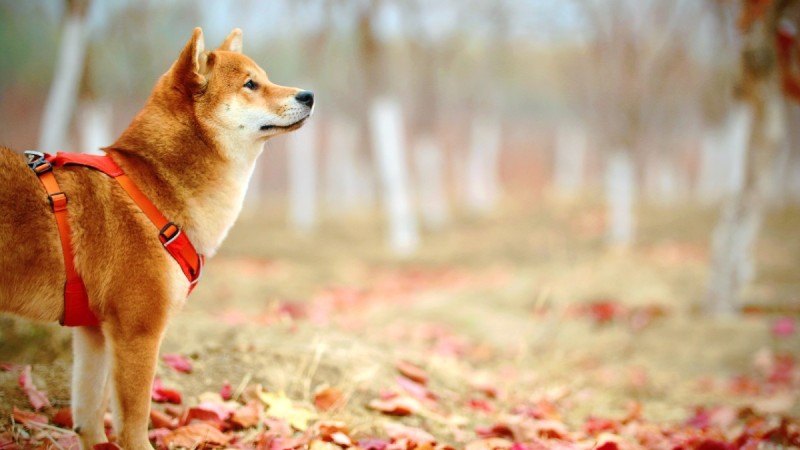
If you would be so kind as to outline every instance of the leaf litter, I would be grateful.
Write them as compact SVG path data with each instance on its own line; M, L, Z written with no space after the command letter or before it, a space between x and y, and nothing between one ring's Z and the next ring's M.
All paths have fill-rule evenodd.
M458 314L472 307L464 295L485 295L524 276L511 269L495 267L488 272L481 269L368 269L363 272L375 281L361 286L328 285L309 295L309 301L269 299L257 314L241 311L228 316L237 333L216 348L237 363L214 363L215 352L173 344L164 355L153 389L150 437L156 448L318 449L413 450L461 448L473 450L606 449L723 449L800 448L800 421L797 417L800 387L795 316L747 318L746 330L766 330L766 340L750 348L749 359L738 359L725 371L670 372L669 366L654 366L642 360L630 341L644 348L658 340L686 334L679 309L655 298L631 301L620 296L575 296L578 300L566 305L535 299L529 309L516 306L509 327L489 328L491 317L474 329ZM17 387L27 402L14 404L8 428L0 430L0 449L29 448L78 448L64 402L50 399L25 366L5 363L0 369L17 375ZM267 354L278 363L284 380L258 371L259 356L280 335L286 340L312 342L319 334L331 333L321 362L312 347L286 347ZM338 348L334 333L350 334L375 346L363 359L349 358ZM290 262L271 265L282 269L268 276L284 276L293 270ZM446 321L431 320L438 306L451 313ZM724 338L755 335L732 327ZM589 341L567 342L561 336L587 335ZM596 355L596 348L615 349L614 357ZM678 393L687 400L673 406L659 398L675 399ZM699 349L675 348L676 359ZM526 327L551 330L543 334L526 334ZM560 367L548 365L552 359L560 359ZM256 333L270 336L261 344ZM698 345L715 346L701 337ZM430 302L424 309L413 306ZM507 345L519 341L525 346ZM386 316L403 317L389 321Z

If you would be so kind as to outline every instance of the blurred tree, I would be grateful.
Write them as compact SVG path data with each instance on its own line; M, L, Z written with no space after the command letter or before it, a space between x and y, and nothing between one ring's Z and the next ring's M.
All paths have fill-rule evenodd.
M419 246L419 234L416 215L412 203L411 187L408 174L402 109L398 100L388 95L385 64L382 55L387 49L381 45L376 28L377 16L385 2L367 2L359 6L356 18L359 54L365 76L362 89L364 102L368 105L364 129L369 131L369 143L377 165L377 172L381 185L382 202L387 217L389 228L389 240L392 250L399 254L409 254Z
M612 245L626 247L633 243L635 236L634 204L638 196L636 167L645 167L648 159L654 160L662 177L672 177L678 171L669 167L664 171L663 166L671 165L678 146L674 145L692 125L692 96L696 94L698 81L690 54L700 16L696 2L682 0L670 2L647 0L576 0L586 25L583 65L572 72L570 82L579 86L571 89L575 110L604 148L608 213L607 240ZM678 181L668 179L661 184L671 185Z
M45 105L40 130L38 148L42 151L52 152L65 149L68 130L75 109L82 74L85 67L84 61L88 45L88 15L91 0L66 0L66 13L64 19L59 50L52 83Z
M796 96L793 88L795 60L788 54L782 54L782 47L785 37L781 31L782 27L797 27L800 23L800 0L741 0L741 10L737 26L741 32L740 71L737 87L738 96L751 112L752 120L745 162L743 185L725 204L713 235L712 252L712 269L705 300L705 310L712 315L731 315L741 308L743 287L753 278L754 267L752 251L763 219L776 159L786 139L785 100Z

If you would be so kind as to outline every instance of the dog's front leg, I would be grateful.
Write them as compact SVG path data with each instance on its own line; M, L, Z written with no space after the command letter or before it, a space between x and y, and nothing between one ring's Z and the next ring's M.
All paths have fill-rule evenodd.
M99 328L91 327L76 327L73 332L73 345L74 355L72 389L72 411L74 427L80 438L82 449L90 449L96 444L106 442L103 419L108 403L109 392L108 373L109 361L105 348L105 340L102 332Z
M118 435L117 444L127 450L152 449L147 432L149 418L151 391L157 361L157 357L164 326L154 323L138 324L134 321L127 323L117 323L109 329L110 348L112 360L113 406L114 425Z

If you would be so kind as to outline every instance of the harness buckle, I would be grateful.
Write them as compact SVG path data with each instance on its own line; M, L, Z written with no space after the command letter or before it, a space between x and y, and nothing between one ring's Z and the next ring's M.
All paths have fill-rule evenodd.
M159 238L165 248L169 246L181 233L181 228L172 222L168 222L160 231L159 234Z
M38 176L49 171L52 170L52 165L46 158L44 153L36 151L28 150L23 152L27 159L27 164Z
M62 191L61 191L48 195L48 200L53 211L56 212L62 211L66 209L68 202L68 196Z

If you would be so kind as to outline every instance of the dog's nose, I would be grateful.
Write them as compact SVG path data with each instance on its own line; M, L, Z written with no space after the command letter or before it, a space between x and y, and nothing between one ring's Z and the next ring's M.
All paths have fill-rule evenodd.
M295 99L300 103L305 105L309 107L309 108L313 106L314 100L314 96L313 92L309 91L301 91L295 95Z

